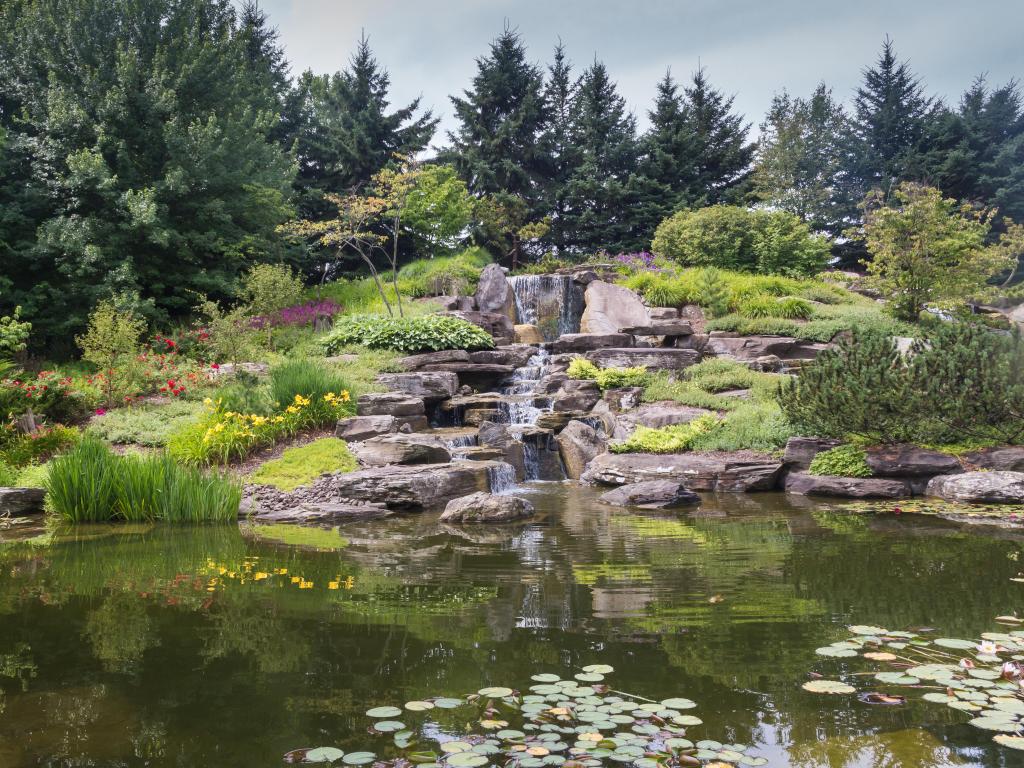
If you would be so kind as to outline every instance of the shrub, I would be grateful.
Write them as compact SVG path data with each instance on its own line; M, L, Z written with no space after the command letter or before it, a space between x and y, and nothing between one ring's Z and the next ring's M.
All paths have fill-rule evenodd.
M789 319L809 319L814 313L813 305L802 299L794 297L775 298L768 296L755 296L745 300L740 306L739 313L749 318L762 318L769 317Z
M567 374L570 378L578 380L596 380L600 369L593 363L583 358L575 358L570 363L566 371Z
M285 308L300 303L304 289L302 281L289 266L281 264L259 264L254 266L244 275L240 292L240 298L248 308L249 314L256 317L269 318Z
M129 395L134 376L135 359L139 350L141 337L146 327L145 320L130 311L119 311L112 301L104 301L99 303L90 316L86 333L76 338L76 342L83 351L83 359L96 366L103 375L102 390L107 408L121 401L125 395Z
M706 266L765 274L811 275L822 269L828 261L829 245L825 238L812 234L806 224L795 215L782 211L755 210L727 205L717 205L690 211L681 211L666 219L658 226L652 245L655 254L688 266Z
M866 460L866 452L858 446L846 444L816 454L811 462L808 473L812 475L850 477L870 477L872 472Z
M412 262L401 269L398 274L401 292L414 297L450 295L467 295L475 291L481 271L491 260L488 254L482 248L474 247L454 256L419 260Z
M404 352L418 352L454 349L476 350L494 348L493 340L489 333L469 322L456 317L444 315L426 315L418 317L350 316L341 318L334 329L321 340L321 347L328 354L334 354L337 349L345 345L358 344L371 348L388 349Z
M41 462L76 444L81 436L76 429L59 425L48 427L42 427L29 434L20 431L11 424L0 426L0 461L16 468L20 468L36 462Z
M277 459L264 463L251 475L251 482L270 485L289 492L300 486L309 484L322 474L354 471L358 465L355 457L343 440L336 438L324 438L301 446L289 448Z
M40 371L34 378L26 377L0 380L0 405L4 409L0 416L20 415L31 409L33 413L57 422L75 422L85 417L95 406L95 400L91 393L75 387L71 377L62 375L54 371Z
M232 522L237 519L241 495L241 484L225 477L178 465L167 455L115 455L100 439L86 438L72 451L52 461L45 484L49 502L55 511L70 522L137 521L157 521L179 523Z
M321 362L309 360L291 360L272 368L269 377L269 393L271 401L278 410L293 402L300 396L311 401L305 411L309 426L319 427L337 420L340 415L350 415L355 409L349 393L349 387L339 373ZM334 397L342 392L344 396L339 404Z
M610 444L609 449L615 453L677 453L689 451L698 437L717 428L720 420L712 415L705 415L685 424L679 424L658 428L638 427L630 437L623 442Z
M25 351L32 326L29 322L20 322L21 306L16 306L12 315L0 317L0 360L9 360L19 353Z
M577 358L571 361L566 373L571 379L594 380L602 390L621 387L627 387L644 386L647 382L649 375L646 369L642 366L622 368L618 367L599 368L591 362L581 358Z
M174 401L164 405L145 404L112 410L92 420L87 429L87 433L115 444L131 444L149 447L158 447L166 445L169 435L183 423L197 419L204 411L203 406L198 403L190 401Z
M696 290L696 302L703 307L706 315L711 318L727 314L730 300L730 292L729 287L721 271L710 267L700 271L697 279Z
M262 415L268 415L273 413L275 405L270 392L269 383L254 375L240 370L227 382L216 389L209 397L217 405L219 410Z

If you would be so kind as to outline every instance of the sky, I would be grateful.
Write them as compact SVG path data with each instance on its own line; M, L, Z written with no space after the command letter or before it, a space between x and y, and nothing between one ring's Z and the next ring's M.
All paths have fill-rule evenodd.
M712 84L735 97L735 107L756 129L777 91L806 96L820 80L829 84L838 100L851 101L863 68L876 58L883 38L890 35L902 60L907 59L930 93L954 103L976 75L985 73L992 85L1024 77L1024 0L656 0L312 0L261 0L260 4L278 29L294 74L309 68L319 73L343 69L363 31L379 61L392 73L392 104L403 105L417 96L443 120L433 144L446 143L445 130L455 127L449 96L468 87L476 69L475 59L487 52L488 44L508 24L522 35L531 60L545 67L559 38L578 71L598 58L604 62L643 128L657 82L669 67L676 79L687 79L698 66L704 66Z

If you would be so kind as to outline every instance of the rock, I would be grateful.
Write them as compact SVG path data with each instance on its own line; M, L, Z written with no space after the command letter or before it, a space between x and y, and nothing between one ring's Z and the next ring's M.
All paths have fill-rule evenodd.
M596 382L588 380L578 380L568 379L562 383L560 390L555 395L552 401L551 406L554 411L589 411L601 398L601 392Z
M45 490L37 488L0 487L0 518L7 517L19 517L44 513Z
M793 472L786 477L785 492L805 495L844 498L904 498L912 495L912 487L907 481L885 478L859 478L810 475L802 472Z
M632 431L637 426L656 428L679 424L686 424L702 416L712 413L712 411L683 405L674 401L659 401L652 403L645 403L631 411L619 416L618 422Z
M375 416L357 416L342 419L338 421L335 432L335 436L349 442L354 442L366 440L378 436L397 432L399 428L398 420L393 415L379 415Z
M608 347L627 347L631 345L633 340L628 334L620 333L580 333L576 334L563 334L556 340L550 343L549 348L551 352L558 353L583 352Z
M360 463L365 466L382 466L398 464L441 464L451 460L451 455L445 442L440 437L424 434L397 434L374 437L363 442L352 443L350 447Z
M515 468L517 478L521 479L525 477L525 456L523 443L509 431L508 425L486 420L480 423L477 439L479 446L493 451L497 451L501 460Z
M514 319L514 296L504 271L497 263L490 263L481 272L475 296L476 305L478 310L483 313L495 313L504 315L511 319Z
M435 297L428 297L426 300L440 305L441 309L448 311L472 311L476 309L476 305L475 301L472 297L452 296L439 296Z
M585 293L585 309L581 318L580 329L582 333L598 334L617 333L619 329L624 327L645 325L649 324L650 316L645 305L638 295L625 287L597 280L588 284Z
M467 408L463 413L463 418L462 420L465 425L470 425L477 426L487 421L495 421L501 416L501 412L496 408Z
M426 402L434 402L443 400L453 397L456 393L459 384L457 374L452 372L436 371L420 371L411 373L383 374L377 377L378 381L390 390L421 398Z
M723 332L711 332L707 345L707 350L718 356L728 357L741 361L752 361L770 354L784 359L796 345L796 339L791 337L775 336L743 336L727 335Z
M442 351L431 352L408 356L398 359L397 363L407 370L412 371L418 370L424 366L441 363L463 362L468 363L470 359L468 351L462 350L440 350Z
M263 512L257 511L251 518L254 522L265 523L284 523L315 526L331 526L343 523L388 517L394 513L382 504L340 501L337 502L303 503L293 507Z
M662 307L648 307L648 313L652 322L675 320L679 318L680 314L678 308Z
M629 367L640 366L655 370L681 370L699 362L700 354L697 350L673 348L607 348L605 349L596 349L586 353L585 358L601 367Z
M683 483L672 480L651 480L621 486L600 496L600 500L605 503L617 506L625 506L649 509L662 509L701 503L697 494L687 489Z
M785 448L783 459L784 465L792 470L807 470L810 466L812 460L818 453L829 450L841 444L840 440L824 438L795 436L788 439Z
M439 507L451 500L479 491L490 490L490 470L504 465L499 462L459 462L446 464L374 467L354 472L325 476L330 480L325 490L326 500L351 499L374 502L396 511L417 511Z
M587 465L598 455L607 452L607 441L592 427L579 420L572 420L566 426L556 437L566 477L573 480L578 480L586 469Z
M622 333L638 336L666 336L671 337L692 335L693 330L689 320L675 319L674 320L652 321L646 325L625 327L618 330Z
M545 342L538 326L533 324L515 324L513 328L515 343L520 344L538 345Z
M776 355L763 355L750 362L750 366L753 370L768 373L779 373L785 368L784 361Z
M991 448L969 453L964 456L964 461L968 466L982 469L1006 471L1024 471L1024 446L1008 446L1004 447Z
M360 395L357 401L357 415L362 416L391 415L396 417L417 416L425 415L425 407L423 398L396 392L387 392L385 393L371 393Z
M229 377L241 373L257 376L263 376L268 374L270 366L266 363L252 362L242 362L238 363L228 363L220 364L219 367L211 369L211 375L216 378L221 377Z
M1024 472L1008 471L987 471L983 472L970 472L952 475L941 475L933 478L927 485L926 495L935 496L951 501L978 503L998 503L1019 504L1024 503Z
M460 318L476 325L491 334L497 344L511 344L514 334L512 319L508 315L492 312L468 311L450 311L443 314Z
M478 492L461 498L454 499L447 504L440 520L447 523L504 523L534 516L534 506L524 499L509 495L493 495L488 493Z
M1022 304L1006 313L1009 321L1024 329L1024 304Z
M618 388L612 388L604 391L601 398L609 405L612 410L620 412L632 409L641 404L644 390L644 387L622 387Z
M542 412L535 422L537 427L555 432L560 432L571 420L584 418L587 414L581 411L553 411L549 412Z
M959 473L963 470L958 460L950 455L917 447L913 445L903 444L899 445L873 447L866 451L866 461L875 477L925 477L937 475Z
M526 366L533 357L537 355L537 349L528 345L517 344L498 347L493 350L472 351L469 355L470 362L476 364L497 364L509 366L516 368Z
M566 479L554 431L533 425L509 425L510 432L522 443L524 454L524 478L530 480L560 481Z
M440 363L423 366L420 370L429 371L446 371L458 374L460 378L464 377L471 378L498 378L510 375L515 371L514 367L510 365L483 363L471 363L453 362L451 363Z
M692 491L748 492L773 489L783 466L770 456L750 451L658 455L652 454L603 454L596 457L581 478L584 484L623 485L656 479L669 479L681 482Z
M586 268L573 271L571 276L574 282L580 285L585 286L599 279L597 272L592 269Z
M511 463L508 459L506 452L499 448L495 448L480 446L461 446L450 449L454 460L456 458L469 461L503 461L507 463Z

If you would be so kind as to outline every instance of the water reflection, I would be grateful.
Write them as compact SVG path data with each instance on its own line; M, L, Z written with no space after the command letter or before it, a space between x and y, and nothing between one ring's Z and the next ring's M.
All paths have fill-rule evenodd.
M346 544L295 546L230 528L93 527L52 533L49 543L0 543L0 766L278 765L285 751L321 743L360 747L366 706L473 690L487 684L520 682L539 669L561 673L597 660L612 664L628 689L655 698L681 694L698 700L705 723L693 733L755 744L779 766L1020 765L950 709L915 701L901 708L874 708L846 699L819 698L798 688L816 659L813 649L843 636L847 623L940 627L944 634L974 636L1017 605L1020 541L1002 534L968 533L939 521L853 517L778 496L708 497L700 511L686 516L636 516L602 506L591 491L549 485L532 493L541 516L528 524L497 528L456 528L423 516L353 525L342 531Z

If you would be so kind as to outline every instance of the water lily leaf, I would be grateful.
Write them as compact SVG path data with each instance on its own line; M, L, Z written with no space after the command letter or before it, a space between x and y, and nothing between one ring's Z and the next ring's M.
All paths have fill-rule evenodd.
M434 763L438 758L437 752L429 751L419 751L415 752L410 752L407 756L410 761L417 764L430 763Z
M876 636L886 635L889 634L887 630L881 627L866 625L854 625L847 628L855 635Z
M364 765L372 762L376 757L375 753L362 751L363 752L351 752L346 754L342 759L346 765Z
M835 657L840 658L858 656L857 651L851 649L828 646L817 648L815 652L819 655L830 657Z
M405 728L405 724L398 721L380 721L373 726L378 731L385 733L399 731Z
M763 766L768 764L768 759L763 757L747 756L741 758L739 762L743 765L750 766Z
M543 759L532 757L526 757L521 759L518 761L520 768L541 768L544 764Z
M560 682L560 677L557 675L549 673L543 673L535 675L530 678L536 682L547 683L555 683Z
M739 761L743 757L742 753L732 750L724 749L717 754L719 759L732 762Z
M492 698L502 698L513 695L514 691L510 688L497 686L495 687L489 687L481 689L477 692L482 696Z
M1004 734L999 734L993 737L993 741L1003 746L1017 750L1024 750L1024 736Z
M690 699L682 698L670 698L661 701L661 706L674 709L690 709L696 707L696 703ZM647 709L647 705L643 705L641 709Z
M693 726L700 725L704 722L698 717L689 715L679 715L672 718L672 722L684 726Z
M406 710L413 711L426 711L434 708L435 704L428 701L411 701L404 704Z
M471 751L472 745L464 741L448 741L440 744L440 749L447 754Z
M904 674L901 672L880 672L875 674L875 679L882 682L900 685L915 685L921 683L920 678Z
M892 661L897 659L898 657L894 654L886 652L867 652L862 655L868 659L876 661Z
M990 717L978 717L969 721L969 724L978 728L996 731L1013 732L1018 730L1020 726L1016 720L1006 720Z
M332 763L342 758L345 754L342 750L332 747L320 747L299 751L304 752L300 762L311 763Z
M446 763L453 768L476 768L490 762L489 757L470 751L451 753L446 759Z
M951 708L963 711L972 712L980 711L981 707L969 701L953 701L946 704Z
M399 708L392 706L381 706L365 711L366 716L373 718L385 718L394 717L402 714L402 712Z
M973 642L965 640L953 638L939 638L932 641L935 645L943 647L961 650L971 649L971 650L975 649L976 644Z
M1014 624L1021 624L1024 620L1016 616L1006 615L995 617L995 621L1003 623Z
M718 741L707 739L701 740L696 743L696 748L704 750L712 750L716 752L723 747L722 743Z
M852 686L841 682L825 680L814 680L803 683L802 688L812 693L833 694L833 695L854 693L856 689Z
M932 692L923 695L923 699L930 702L947 704L957 700L954 698L945 694Z
M582 682L599 682L604 679L604 675L600 673L588 672L574 674L575 679Z
M596 673L604 675L611 674L615 669L611 666L606 664L594 664L585 666L582 668L584 672L592 673Z
M694 746L693 742L684 738L668 738L664 743L667 748L672 749L688 749Z
M527 754L528 754L534 757L542 757L550 754L550 750L548 748L541 746L534 746L530 747L526 750Z
M982 668L974 668L967 671L969 675L976 678L988 680L994 680L999 678L1001 674L998 670L994 670Z
M448 698L441 697L433 700L435 707L446 709L453 709L459 707L465 703L462 699Z

